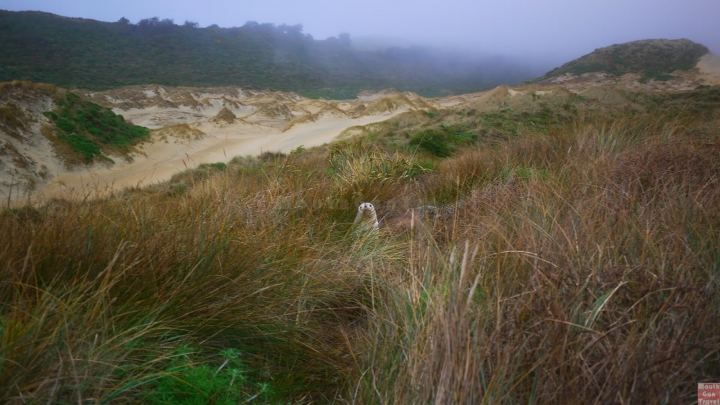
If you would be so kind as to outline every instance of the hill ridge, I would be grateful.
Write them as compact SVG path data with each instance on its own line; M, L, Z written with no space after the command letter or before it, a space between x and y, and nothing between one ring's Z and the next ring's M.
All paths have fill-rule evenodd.
M706 46L686 39L646 39L616 44L599 48L588 54L557 67L534 81L541 81L567 74L580 75L587 73L605 73L612 76L621 76L628 73L641 73L645 80L653 78L668 79L671 73L677 70L690 70L694 68L701 57L711 52Z
M61 87L100 90L153 83L170 86L212 87L226 86L299 92L305 96L352 100L360 91L394 87L402 91L412 91L428 96L476 91L489 88L501 83L516 83L531 77L524 68L495 60L472 60L462 56L419 48L390 48L383 51L363 51L352 48L349 36L317 40L302 31L302 25L292 25L249 22L240 27L222 28L215 26L201 28L191 23L177 25L170 19L148 18L133 24L124 19L111 23L87 19L68 18L42 12L13 12L0 10L0 47L3 51L0 66L0 81L20 80L52 83Z

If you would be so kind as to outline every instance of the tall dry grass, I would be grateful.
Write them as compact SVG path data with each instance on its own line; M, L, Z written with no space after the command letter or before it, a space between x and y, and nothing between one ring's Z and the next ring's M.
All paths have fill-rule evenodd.
M689 129L689 122L651 118L605 122L597 119L510 141L492 149L469 151L451 161L425 185L427 197L446 195L448 185L463 195L453 215L437 220L448 222L452 231L446 246L437 246L438 234L430 234L415 241L407 266L397 270L397 284L387 290L366 335L363 373L352 399L358 403L688 403L696 400L696 383L716 380L720 374L720 334L718 296L720 261L720 146L717 133Z
M162 187L125 192L102 201L75 203L58 201L41 208L7 211L2 217L3 241L2 245L0 359L0 401L13 403L36 402L80 402L137 401L167 369L162 369L179 346L201 347L207 361L222 364L218 354L229 347L240 351L248 370L247 399L258 393L262 384L268 384L286 401L339 393L351 364L345 355L346 338L333 326L340 318L354 320L365 295L365 275L350 261L339 260L354 242L344 238L343 218L334 207L328 207L324 191L333 186L329 179L317 181L308 167L280 159L262 170L233 166L206 179L182 178Z
M245 158L187 173L161 186L118 193L106 199L82 202L55 201L42 207L7 210L0 218L3 239L0 252L0 401L10 403L58 402L91 403L154 401L168 376L183 386L200 387L200 378L187 370L208 370L206 378L221 376L231 353L244 363L241 380L231 379L224 391L215 387L209 403L224 397L267 403L673 403L694 401L696 383L720 377L718 296L720 261L720 149L716 122L651 116L620 118L582 117L544 132L491 140L439 162L433 172L418 165L414 153L393 152L358 142L296 154ZM436 205L438 214L410 232L358 235L350 230L358 201L372 201L387 222L411 206ZM189 358L186 348L192 348L200 354ZM167 403L183 402L168 395Z

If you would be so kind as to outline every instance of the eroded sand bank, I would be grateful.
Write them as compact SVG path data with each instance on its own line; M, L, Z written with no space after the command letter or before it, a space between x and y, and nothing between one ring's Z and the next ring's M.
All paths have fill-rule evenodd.
M65 198L116 191L129 187L144 186L168 180L175 174L204 163L226 162L236 156L258 155L265 151L281 152L287 153L301 146L308 148L330 142L346 129L352 126L368 124L383 121L408 110L406 106L390 112L353 118L341 117L326 117L313 122L296 124L286 131L276 127L243 123L220 126L208 122L196 126L208 135L201 139L183 142L172 139L167 141L159 140L142 144L139 149L146 155L135 156L134 162L116 164L111 167L96 166L91 169L75 171L58 171L53 181L42 187L37 197L46 198L60 197Z

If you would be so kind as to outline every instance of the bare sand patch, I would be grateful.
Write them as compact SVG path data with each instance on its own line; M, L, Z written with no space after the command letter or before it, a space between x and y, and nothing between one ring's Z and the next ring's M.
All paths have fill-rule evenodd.
M698 63L697 66L698 71L703 75L703 79L709 83L709 84L718 85L720 84L720 56L716 54L712 53L708 53L701 58Z

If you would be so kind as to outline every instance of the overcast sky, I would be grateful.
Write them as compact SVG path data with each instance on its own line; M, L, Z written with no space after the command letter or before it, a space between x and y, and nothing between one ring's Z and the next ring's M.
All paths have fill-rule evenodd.
M148 17L171 18L179 25L188 20L197 22L203 27L216 24L222 27L242 26L248 21L289 25L302 24L305 31L318 40L347 31L352 37L373 36L403 39L407 43L456 47L484 53L543 58L557 65L591 52L596 48L618 43L651 38L687 38L704 44L720 55L720 0L407 0L121 0L0 0L0 10L39 10L66 16L111 21L126 17L133 23Z

